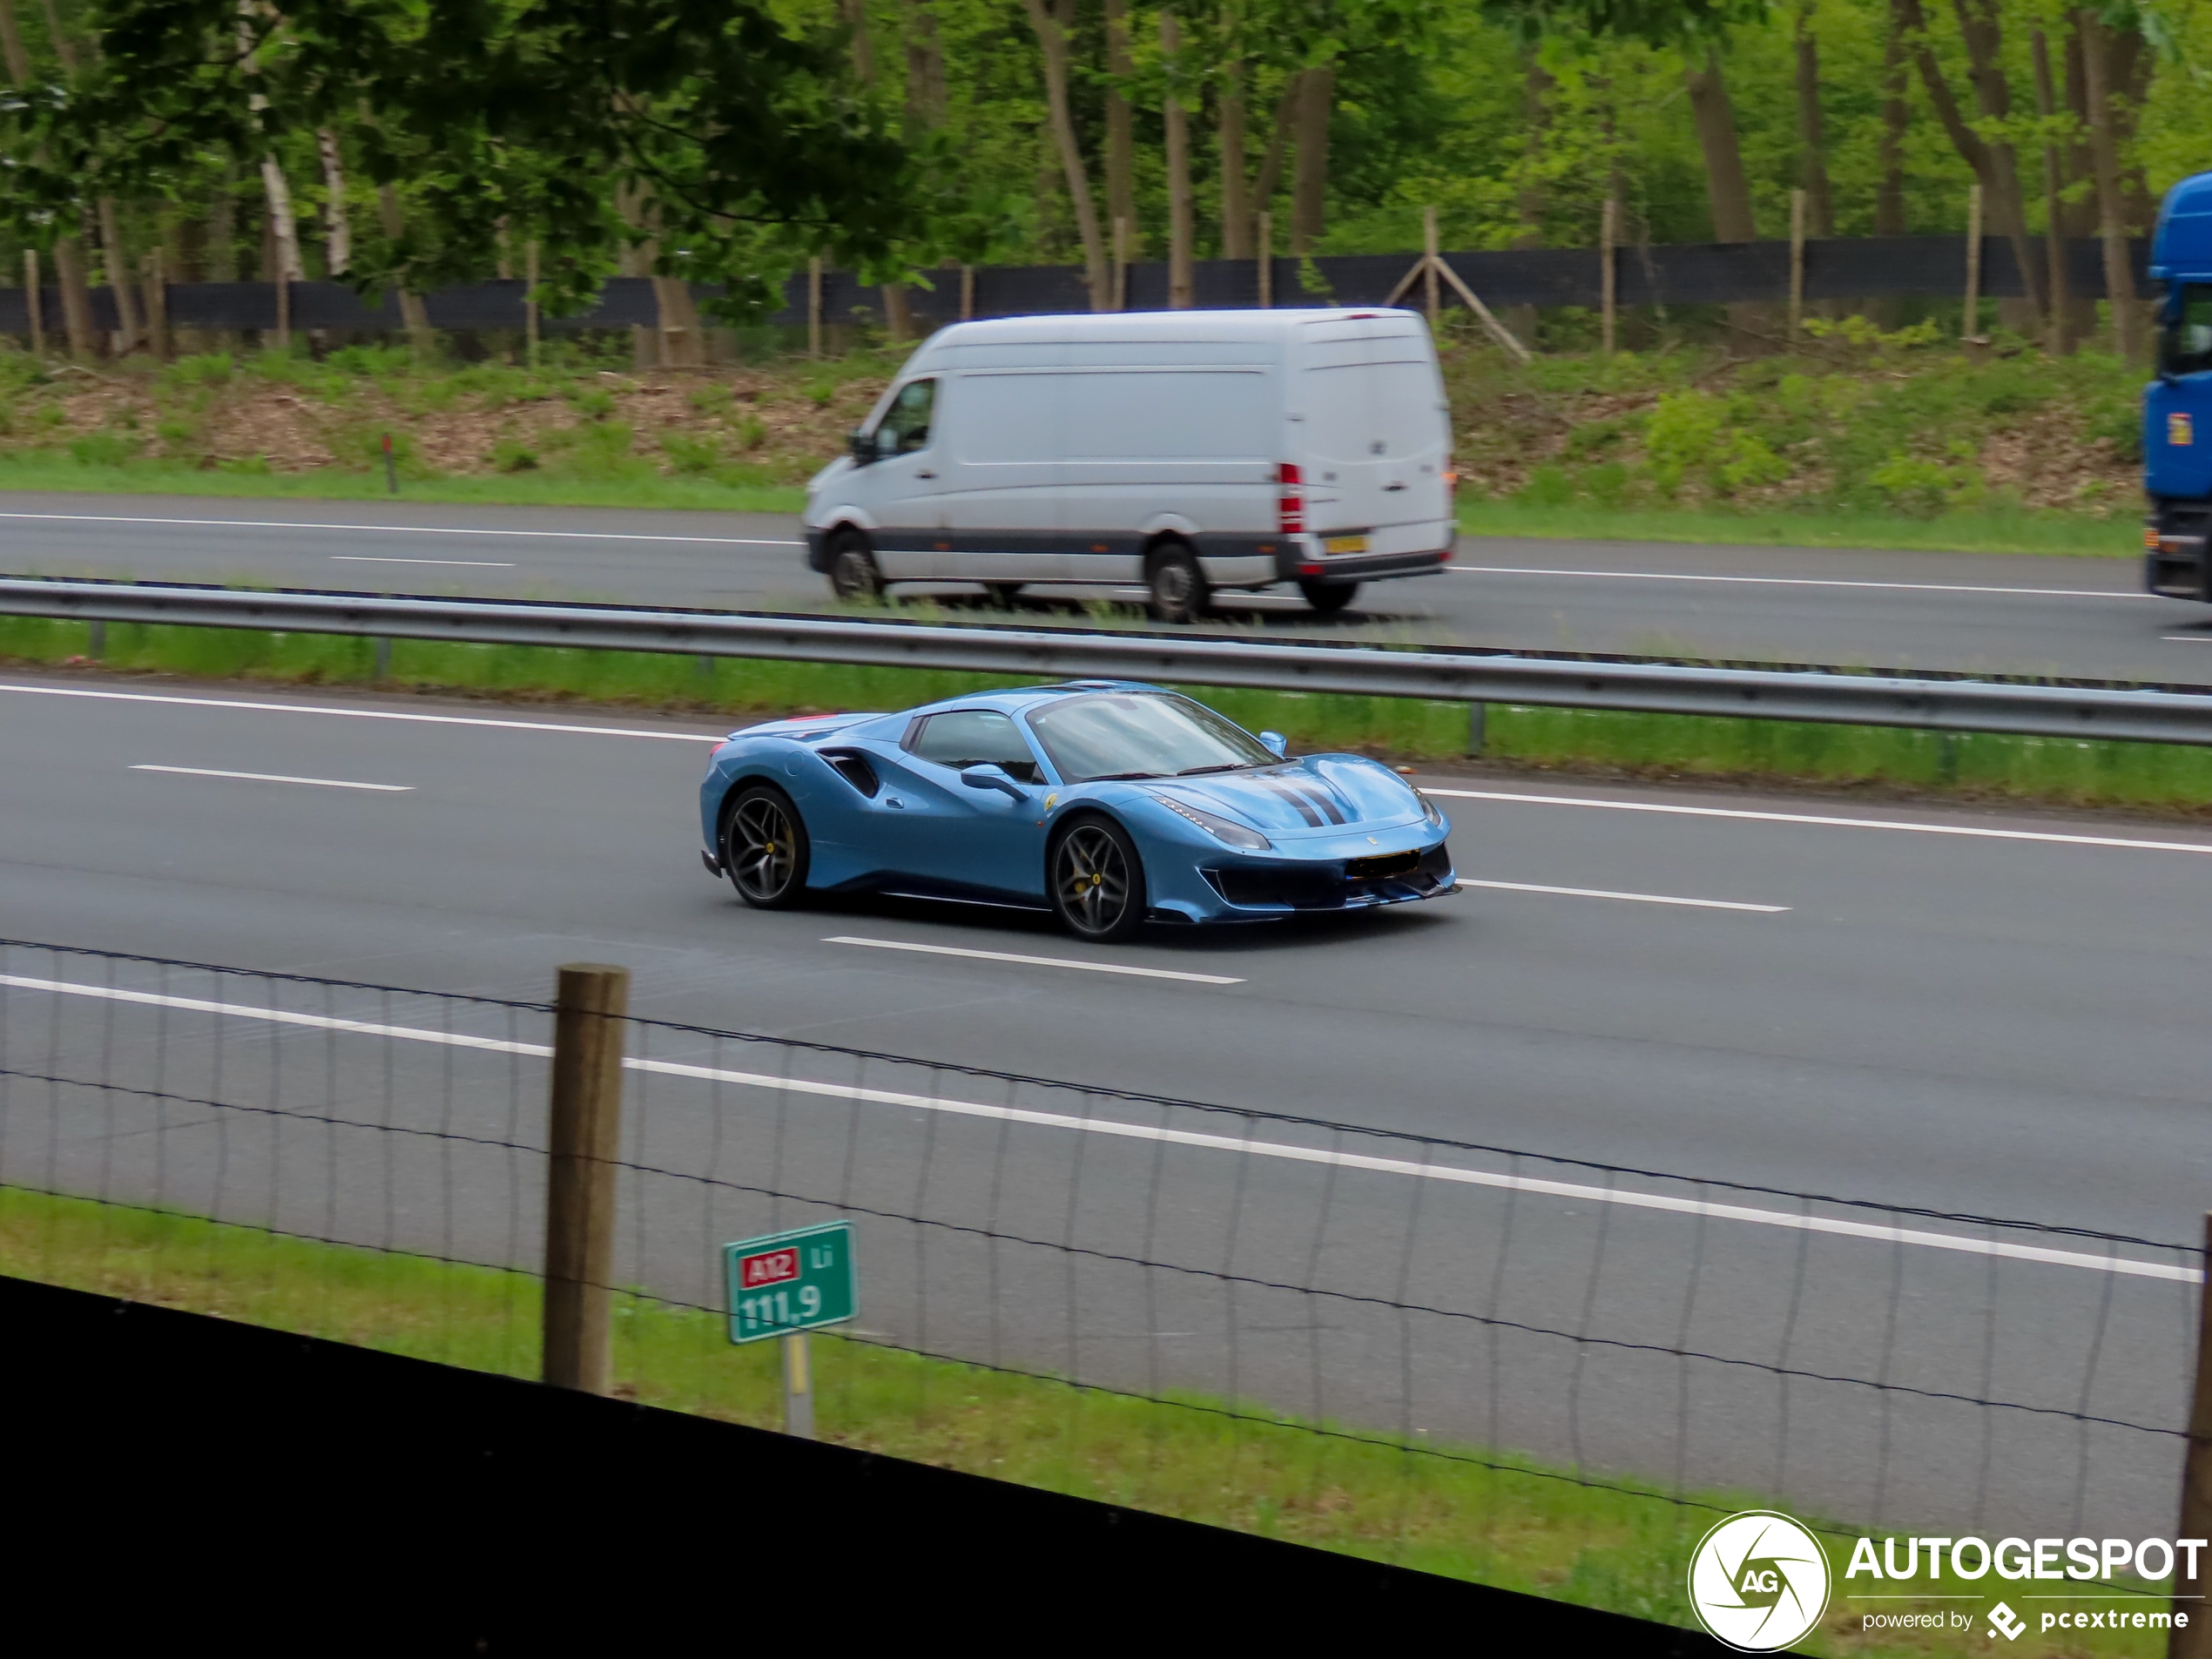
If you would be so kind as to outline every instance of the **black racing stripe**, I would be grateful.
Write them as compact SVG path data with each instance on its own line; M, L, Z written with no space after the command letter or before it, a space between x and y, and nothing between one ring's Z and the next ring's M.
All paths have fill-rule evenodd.
M1266 778L1259 780L1274 790L1294 806L1308 826L1319 827L1325 821L1303 794L1278 778Z
M1282 786L1298 792L1318 804L1320 811L1325 814L1330 823L1339 826L1352 821L1329 791L1322 787L1301 779L1294 783L1285 779Z

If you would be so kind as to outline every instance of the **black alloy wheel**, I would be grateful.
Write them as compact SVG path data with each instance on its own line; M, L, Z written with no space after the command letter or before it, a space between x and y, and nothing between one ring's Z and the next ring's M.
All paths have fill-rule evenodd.
M1171 542L1153 553L1147 576L1150 610L1157 619L1171 624L1188 624L1200 619L1209 609L1211 595L1198 562L1186 545Z
M837 531L831 539L828 550L828 577L834 597L844 602L870 602L880 599L886 587L865 534L849 526Z
M1147 906L1144 876L1136 846L1121 826L1102 817L1078 819L1055 840L1049 860L1054 908L1064 925L1080 938L1098 942L1118 942L1134 937L1144 922Z
M724 838L724 864L740 898L750 906L764 909L787 908L798 903L804 893L811 848L803 821L789 796L771 786L755 784L742 791L729 815Z
M1319 614L1331 615L1344 610L1358 590L1359 583L1327 583L1306 580L1298 585L1311 608Z

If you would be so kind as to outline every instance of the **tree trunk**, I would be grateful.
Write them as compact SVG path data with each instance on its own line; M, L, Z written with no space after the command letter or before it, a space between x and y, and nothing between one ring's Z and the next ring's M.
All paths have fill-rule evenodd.
M2043 278L2037 267L2027 230L2024 192L2020 180L2017 156L2010 139L2001 136L2013 116L2009 83L2001 62L2002 39L1996 0L1953 0L1953 5L1968 51L1971 74L1986 129L2000 134L1987 142L2006 207L1999 226L2012 245L2025 292L2024 303L2000 302L2000 317L2009 309L2017 314L2010 320L2021 333L2034 334L2047 321Z
M2067 355L2073 348L2067 288L2064 217L2061 202L2062 168L2054 124L2057 115L2057 99L2046 33L2040 24L2032 27L2031 45L2038 115L2043 125L2042 162L2044 202L2047 221L2045 238L2048 303L2047 349L2054 355Z
M2113 323L2116 352L2125 361L2137 361L2141 352L2141 314L2135 299L2127 239L2123 186L2112 105L2110 35L2094 10L2085 8L2077 14L2082 49L2091 147L2107 300Z
M0 0L0 65L6 69L10 81L18 86L27 85L31 77L30 64L14 10L13 0Z
M1808 235L1823 238L1834 235L1834 219L1830 182L1825 162L1824 122L1819 79L1817 37L1812 28L1812 4L1802 3L1796 19L1796 91L1800 152L1800 185L1805 192Z
M206 222L203 269L206 281L228 282L238 280L237 234L237 169L234 158L225 158L219 182L209 199Z
M1271 210L1273 199L1279 189L1283 158L1297 125L1299 96L1303 84L1303 71L1288 75L1278 100L1268 142L1253 187L1251 205L1255 214ZM1257 222L1255 218L1254 231L1256 239Z
M132 261L121 233L120 219L113 198L103 195L97 207L104 273L116 305L121 352L127 353L144 341L138 305L133 285Z
M1124 226L1126 240L1120 244L1120 254L1132 260L1139 257L1143 239L1135 195L1132 111L1126 89L1134 69L1127 17L1127 0L1104 0L1104 30L1108 78L1104 92L1105 176L1109 219Z
M1873 229L1877 236L1903 236L1908 233L1904 195L1903 152L1909 116L1906 101L1908 69L1902 22L1893 3L1885 47L1880 110L1881 130L1878 143L1878 173Z
M839 14L841 21L849 31L852 57L856 76L864 86L873 84L873 64L864 0L839 0Z
M1169 196L1169 308L1189 309L1195 304L1195 277L1193 260L1193 212L1187 118L1177 89L1180 69L1180 26L1172 10L1162 9L1159 27L1166 85L1163 105L1165 160Z
M435 338L431 331L425 303L420 295L403 285L397 293L403 326L413 349L419 357L427 359L435 348ZM403 234L404 225L402 211L395 187L388 184L379 185L377 193L381 225L388 239L396 244Z
M910 136L916 137L941 126L948 114L946 69L934 0L907 0L907 27L904 42L907 74L905 105L906 118Z
M1334 70L1332 64L1309 67L1303 71L1298 99L1293 183L1293 217L1290 252L1296 257L1306 257L1315 251L1325 233L1330 130L1333 103Z
M1548 196L1539 170L1546 138L1549 98L1556 83L1543 66L1534 47L1522 51L1522 91L1523 142L1521 175L1515 194L1516 233L1512 245L1518 249L1541 246L1544 239L1543 220ZM1502 307L1500 319L1519 340L1534 341L1538 326L1537 309L1533 304Z
M2016 171L2009 151L1986 142L1966 120L1928 42L1925 18L1919 0L1896 0L1898 18L1907 29L1912 54L1932 105L1954 148L1982 183L1988 214L1997 231L2011 243L2033 308L2040 314L2040 281L2027 239ZM1973 24L1966 20L1965 0L1961 0L1962 26L1968 28L1968 51L1978 64L1987 60L1993 72L1986 76L1978 68L1974 78L1983 94L1985 115L1993 88L2002 90L2001 71L1994 71L1993 51L1994 19Z
M1073 13L1073 0L1024 0L1025 8L1041 48L1050 129L1069 190L1071 206L1084 249L1088 286L1094 311L1109 310L1111 301L1110 278L1093 195L1069 106L1068 23Z
M327 273L334 279L344 275L350 267L350 221L346 198L346 181L341 152L335 132L325 127L317 133L326 192L325 224Z
M53 250L53 262L63 307L64 331L72 356L90 356L96 344L81 242L75 235L58 238ZM10 0L0 0L0 53L3 53L10 80L25 85L31 80L32 67ZM66 64L74 59L51 1L47 0L47 17Z
M1723 243L1746 243L1757 238L1748 179L1742 160L1734 115L1716 46L1706 46L1703 68L1686 61L1684 72L1703 162L1715 239ZM1728 304L1731 349L1746 354L1764 349L1776 330L1771 306L1751 301Z
M1231 40L1217 99L1217 158L1221 192L1221 254L1224 260L1248 260L1253 257L1252 212L1248 196L1244 64L1239 55L1241 42Z

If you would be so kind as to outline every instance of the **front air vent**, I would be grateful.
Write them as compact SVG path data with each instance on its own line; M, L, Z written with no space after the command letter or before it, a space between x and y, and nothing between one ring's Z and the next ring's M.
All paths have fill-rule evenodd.
M880 790L880 782L867 757L859 751L849 749L826 749L817 752L845 780L865 797L873 799Z

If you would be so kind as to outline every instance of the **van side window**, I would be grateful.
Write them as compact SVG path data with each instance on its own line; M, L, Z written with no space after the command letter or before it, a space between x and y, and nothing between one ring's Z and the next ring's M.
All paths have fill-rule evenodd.
M878 434L891 433L896 437L895 453L905 454L923 450L929 443L936 381L931 378L912 381L900 388L878 426Z
M1015 780L1029 784L1040 781L1039 767L1032 752L1008 715L991 711L954 711L929 717L907 745L910 753L919 759L957 770L968 765L993 764L1001 766Z

